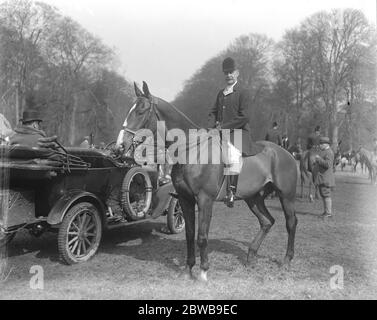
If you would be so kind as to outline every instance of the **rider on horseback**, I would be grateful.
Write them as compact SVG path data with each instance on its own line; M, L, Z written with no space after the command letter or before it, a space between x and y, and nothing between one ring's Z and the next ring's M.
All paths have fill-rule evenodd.
M254 155L260 152L262 148L255 144L251 138L249 120L249 111L251 103L250 98L249 91L240 86L238 80L239 72L233 59L228 57L223 61L222 66L225 77L226 87L218 92L215 104L210 110L209 115L208 128L230 129L230 144L228 152L230 154L229 158L239 159L238 163L231 161L229 170L225 171L227 178L228 193L227 194L226 203L229 207L233 207L233 203L237 188L238 176L241 170L240 161L240 156L249 156ZM242 151L234 147L236 134L233 129L240 129L242 132L242 141L237 141L236 146L242 146Z

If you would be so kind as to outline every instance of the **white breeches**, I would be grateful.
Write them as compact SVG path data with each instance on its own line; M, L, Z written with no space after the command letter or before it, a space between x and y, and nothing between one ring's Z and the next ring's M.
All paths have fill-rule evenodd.
M227 175L238 175L241 171L243 162L242 155L241 151L236 148L231 142L227 141L225 145L226 147L222 149L223 153L223 160L226 165L227 165L224 169L224 174Z

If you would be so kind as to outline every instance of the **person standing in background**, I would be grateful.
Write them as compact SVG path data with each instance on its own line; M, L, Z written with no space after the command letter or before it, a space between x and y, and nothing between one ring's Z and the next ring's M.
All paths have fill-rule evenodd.
M273 122L272 127L267 133L264 140L272 142L280 146L282 146L281 136L280 131L278 128L278 124L277 122Z

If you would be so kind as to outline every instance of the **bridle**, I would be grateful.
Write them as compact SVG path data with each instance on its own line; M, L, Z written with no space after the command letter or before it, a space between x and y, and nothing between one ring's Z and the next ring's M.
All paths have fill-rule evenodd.
M148 116L148 120L146 124L152 119L152 114L156 115L157 121L160 121L161 119L157 108L158 104L158 98L151 95L147 97L150 104L150 108ZM122 129L126 132L130 133L133 137L132 136L132 141L129 148L125 151L126 153L130 150L131 146L132 146L134 150L138 145L142 143L142 141L134 139L137 134L138 133L134 130L125 127ZM189 122L191 125L197 129L198 129L202 128L196 124L183 112L177 108L173 105L168 103L169 106ZM147 128L146 126L143 128ZM153 132L154 134L157 132Z
M156 117L159 122L160 118L157 111L158 100L155 96L150 96L148 99L150 106L149 113L148 113L146 125L149 123L152 118L152 116L154 113ZM141 139L135 139L136 135L137 135L137 131L125 127L122 129L126 132L130 133L132 136L132 141L128 149L123 152L128 153L132 147L134 151L136 149L135 148L143 142ZM147 128L147 126L144 127Z

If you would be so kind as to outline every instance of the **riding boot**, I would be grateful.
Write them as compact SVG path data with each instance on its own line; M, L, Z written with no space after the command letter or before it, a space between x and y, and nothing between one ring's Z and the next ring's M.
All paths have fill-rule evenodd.
M323 198L324 206L324 214L322 215L329 217L333 216L332 215L332 199L329 197L325 197L327 198Z
M226 200L226 205L231 208L234 206L234 202L237 188L238 179L238 175L229 175L228 177L227 175L228 190Z

